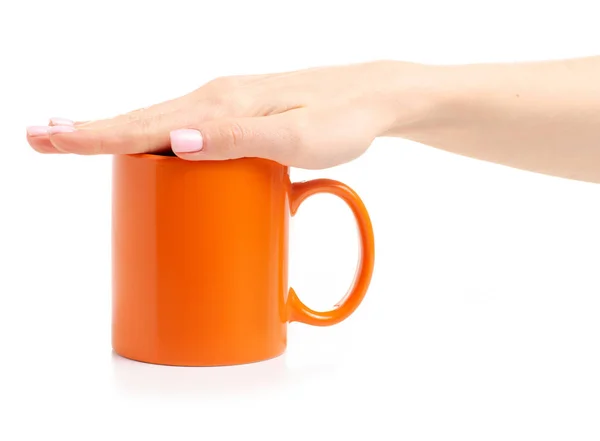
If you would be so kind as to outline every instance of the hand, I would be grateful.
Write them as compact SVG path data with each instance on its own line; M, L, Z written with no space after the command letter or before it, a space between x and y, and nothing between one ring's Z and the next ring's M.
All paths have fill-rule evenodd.
M187 160L218 160L245 157L262 157L292 166L311 169L324 168L347 162L361 155L375 138L391 130L404 116L399 111L397 91L410 83L401 79L418 78L419 65L384 61L346 66L319 68L279 74L227 77L214 80L185 96L110 119L77 123L62 119L52 119L50 127L28 127L28 141L33 148L43 153L58 152L81 154L129 154L167 151L171 148L176 155Z

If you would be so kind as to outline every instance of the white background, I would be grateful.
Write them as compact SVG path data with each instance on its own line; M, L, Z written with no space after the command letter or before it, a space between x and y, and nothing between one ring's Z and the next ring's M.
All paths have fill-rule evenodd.
M331 329L292 324L287 354L272 361L242 367L205 369L159 367L124 360L112 354L110 343L110 158L36 155L25 143L25 125L44 124L51 115L80 119L106 117L186 93L217 76L278 71L383 58L435 63L536 60L600 54L600 33L594 1L363 1L114 1L4 1L0 7L0 260L0 439L220 439L343 439L350 434L365 439L442 440L596 440L600 438L600 232L600 187L514 170L459 157L413 143L390 139L378 139L366 155L350 164L323 171L292 170L293 180L327 177L344 181L360 193L371 213L376 235L376 268L370 292L354 316ZM344 293L353 276L357 243L350 213L340 201L324 196L307 201L293 222L291 282L303 300L316 308L328 308Z

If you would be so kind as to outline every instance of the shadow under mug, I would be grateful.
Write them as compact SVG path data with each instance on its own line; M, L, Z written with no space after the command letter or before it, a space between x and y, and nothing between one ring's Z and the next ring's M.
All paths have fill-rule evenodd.
M124 357L149 363L185 366L211 366L240 364L270 359L283 353L286 347L287 323L294 321L319 326L333 325L347 318L361 303L371 279L374 262L374 240L371 222L366 208L355 192L340 182L324 179L294 183L290 183L289 168L268 160L249 158L225 161L187 161L171 156L143 154L139 155L116 155L113 160L113 296L112 342L114 351ZM328 193L338 196L348 204L356 219L360 236L360 257L355 279L346 296L331 311L317 312L303 304L288 284L288 221L306 198L317 193Z

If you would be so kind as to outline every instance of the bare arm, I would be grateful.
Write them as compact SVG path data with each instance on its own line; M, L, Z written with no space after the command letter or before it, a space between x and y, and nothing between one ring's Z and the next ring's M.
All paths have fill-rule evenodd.
M431 67L429 73L431 108L412 124L399 123L391 129L389 134L403 137L459 154L537 172L585 181L600 182L600 56L581 59L533 63L498 64Z
M49 126L28 127L28 141L33 148L44 153L100 154L158 152L170 150L185 160L216 160L252 156L263 157L296 167L323 168L347 162L361 155L377 136L398 136L455 153L537 172L600 183L600 56L581 59L528 63L447 66L430 66L394 61L383 61L346 66L326 67L284 73L219 78L184 96L143 109L104 120L71 124L69 120L57 119Z

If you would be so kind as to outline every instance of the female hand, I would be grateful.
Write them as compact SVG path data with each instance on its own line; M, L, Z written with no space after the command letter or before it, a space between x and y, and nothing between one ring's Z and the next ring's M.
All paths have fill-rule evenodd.
M347 162L361 155L375 138L401 125L410 113L400 111L398 91L410 90L412 79L417 79L424 68L416 64L383 61L347 66L318 68L280 74L241 76L219 78L184 96L110 119L77 123L61 118L52 119L49 126L28 127L28 141L33 148L42 153L61 152L80 154L129 154L168 151L171 147L175 154L186 160L218 160L245 157L263 157L291 166L314 169L328 167Z
M41 152L65 152L82 154L164 152L171 147L179 157L190 160L214 160L247 157L260 157L301 168L325 168L347 162L361 155L377 136L397 136L466 156L546 174L600 183L600 89L597 78L600 74L600 56L576 59L529 63L479 64L451 66L429 66L393 61L384 61L337 67L318 68L289 73L220 78L185 96L108 120L70 124L69 120L53 119L50 126L28 128L28 140L32 147Z

